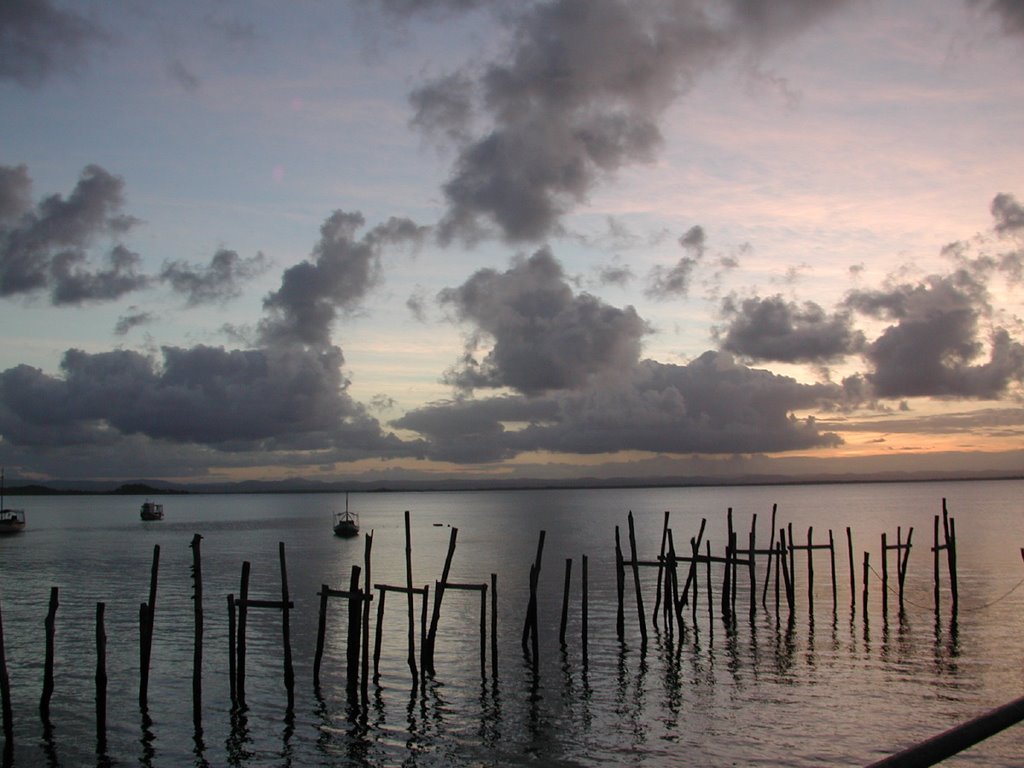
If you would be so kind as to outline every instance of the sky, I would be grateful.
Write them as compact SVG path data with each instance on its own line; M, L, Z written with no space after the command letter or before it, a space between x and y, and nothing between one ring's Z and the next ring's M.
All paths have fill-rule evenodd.
M9 479L322 480L537 479L856 476L882 472L1024 471L1024 7L1020 0L449 0L262 1L6 0L0 9L0 458Z

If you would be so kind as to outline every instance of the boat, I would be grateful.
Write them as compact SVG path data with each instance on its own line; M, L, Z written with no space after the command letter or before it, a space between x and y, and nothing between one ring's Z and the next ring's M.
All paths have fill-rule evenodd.
M141 519L145 521L151 521L162 520L164 516L163 507L161 503L152 502L147 500L141 505L140 512Z
M335 513L333 526L334 534L339 537L348 538L356 536L359 532L359 524L358 515L349 511L348 494L346 494L345 512Z
M18 533L24 530L26 524L25 511L22 509L13 509L5 508L3 500L4 480L3 469L0 467L0 535L6 535Z

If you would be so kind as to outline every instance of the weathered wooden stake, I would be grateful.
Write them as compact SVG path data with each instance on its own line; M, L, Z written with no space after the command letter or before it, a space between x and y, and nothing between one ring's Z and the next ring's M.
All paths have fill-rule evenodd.
M498 677L498 654L497 631L497 573L490 573L491 595L491 660L492 680L497 681Z
M835 548L833 532L831 528L829 530L829 545L832 588L833 606L833 613L837 613L837 590L836 569Z
M933 572L934 580L933 589L935 612L937 615L940 610L940 577L939 556L940 548L938 530L939 532L939 516L935 514L933 522L933 545L932 549L933 555Z
M415 646L415 611L412 572L412 556L410 514L407 509L404 514L406 547L406 584L408 604L408 663L415 687L419 677L417 669Z
M359 673L361 654L360 650L362 606L361 602L362 594L360 587L360 566L352 565L349 588L348 611L347 655L346 686L350 701L354 701L359 685L360 678Z
M153 635L155 623L155 610L160 550L159 545L154 545L154 548L149 589L149 599L140 610L140 681L139 702L140 708L146 709L148 705L148 686Z
M672 607L672 618L676 623L680 635L684 630L684 626L682 616L682 605L680 601L678 577L678 559L674 544L673 534L670 528L669 533L668 560L668 576L670 580L670 591L668 592L667 599L670 603Z
M318 619L318 625L313 668L313 683L315 692L319 692L320 684L320 671L322 663L325 642L327 609L329 597L329 588L327 584L322 584L319 594L320 600ZM379 611L383 611L383 595L378 607ZM378 614L378 634L379 636L381 621Z
M202 679L204 626L203 605L203 588L201 558L201 541L203 537L195 533L190 546L193 558L192 573L194 588L193 596L194 606L194 641L192 689L193 693L193 722L196 728L200 728L202 713Z
M869 576L870 568L870 556L869 552L865 551L863 561L863 572L862 579L863 583L862 602L864 619L866 624L868 613Z
M0 707L2 707L2 723L5 743L9 748L13 743L13 715L10 692L10 682L6 662L2 618L2 613L0 613Z
M644 613L636 544L633 515L629 510L628 517L629 539L632 564L632 568L635 590L635 596L639 620L642 646L646 646L647 640L647 633L646 622Z
M749 620L754 621L756 613L756 596L757 592L756 583L756 513L753 517L752 527L749 534L748 545L749 549L748 558L749 562L748 571L750 585L749 612Z
M480 614L479 623L480 645L480 671L482 680L486 678L486 657L487 635L486 629L487 607L487 585L483 583L480 593Z
M855 609L856 605L856 585L855 574L854 553L851 528L847 525L846 530L848 549L849 570L851 598L851 609Z
M281 583L282 621L282 632L284 676L287 698L287 711L291 712L294 707L294 674L290 633L290 602L284 542L279 542L279 556Z
M236 701L239 706L244 709L246 705L245 700L246 632L248 605L248 596L251 565L249 561L243 561L241 575L240 592L237 609L236 666Z
M588 642L588 614L589 610L588 601L588 555L582 555L581 562L581 645L584 664L587 660ZM1024 551L1021 556L1024 557Z
M43 687L40 705L40 713L43 724L49 726L49 707L54 687L54 668L55 622L58 605L58 586L51 587L48 613L45 622L45 657Z
M104 623L105 603L99 601L96 606L96 625L95 632L97 660L96 658L95 687L97 754L103 754L106 749L106 709L107 689L106 654L106 636Z
M365 710L368 705L369 665L369 628L370 606L372 593L371 588L371 557L373 537L372 529L365 537L364 560L364 580L362 610L362 664L360 688L361 698L361 703Z
M538 609L537 591L541 567L543 550L546 532L542 529L539 534L538 545L535 562L531 565L530 578L530 593L526 618L523 631L522 642L524 653L531 654L527 649L528 638L531 644L532 652L532 663L535 669L539 664Z
M770 540L768 550L769 554L764 587L762 594L762 606L767 609L766 601L769 584L772 573L772 561L774 557L775 545L775 533L777 505L773 503L770 530Z
M780 529L780 538L779 545L782 551L781 564L781 568L787 602L789 616L791 619L794 611L795 593L795 587L792 576L791 559L793 550L791 546L787 548L786 530Z
M227 595L227 600L229 631L229 649L228 653L230 698L233 706L237 704L237 687L236 646L236 607L234 593Z
M883 532L881 535L881 561L882 571L881 575L882 581L882 611L884 616L888 616L888 570L887 563L888 559L887 554L887 534Z
M706 581L709 616L709 633L713 634L714 628L714 601L712 588L711 565L711 551L710 540L706 543Z
M438 624L440 615L441 605L447 585L452 561L454 554L458 532L458 528L452 526L449 544L444 564L441 579L435 585L433 608L429 629L423 651L422 665L424 674L434 675L435 671L434 662L434 651Z
M624 573L623 558L621 550L620 532L619 526L615 525L615 558L617 601L616 626L617 638L621 643L624 639Z
M903 613L904 609L904 585L910 552L912 545L913 527L909 527L906 544L897 549L898 577L900 612Z
M572 558L566 558L565 563L565 569L562 607L559 634L559 642L561 647L565 649L565 635L568 616L569 598L571 582L572 562Z
M659 564L658 568L656 594L656 600L652 616L652 622L655 629L658 629L658 613L661 606L662 596L662 588L665 565L665 559L669 524L670 510L664 511L664 519L661 543L658 560Z
M721 611L723 618L728 620L731 616L732 577L733 547L734 542L733 529L732 508L729 507L727 513L727 540L725 554L725 560L723 572L723 581L721 601Z
M808 610L812 620L814 615L814 583L813 553L814 549L813 540L813 527L808 527L807 542L807 562L808 584Z

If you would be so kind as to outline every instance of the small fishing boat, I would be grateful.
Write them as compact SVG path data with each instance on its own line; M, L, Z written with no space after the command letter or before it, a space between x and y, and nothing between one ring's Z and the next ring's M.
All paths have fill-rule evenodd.
M147 500L141 505L140 512L141 519L145 521L153 521L162 520L164 516L163 505L160 503L152 502Z
M9 509L4 507L3 495L4 487L4 480L3 469L0 467L0 535L7 535L17 533L23 531L26 525L25 513L23 509Z
M356 536L359 531L359 524L358 515L349 511L348 494L346 494L346 503L344 512L339 513L335 513L334 518L333 531L336 536L347 538Z

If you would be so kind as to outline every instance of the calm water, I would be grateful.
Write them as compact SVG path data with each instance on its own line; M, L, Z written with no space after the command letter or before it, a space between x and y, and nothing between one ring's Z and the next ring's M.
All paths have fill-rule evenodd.
M1024 576L1024 481L730 488L377 494L351 495L365 532L373 529L372 582L405 585L404 509L411 512L415 587L440 579L452 527L459 529L450 581L479 584L498 577L498 681L480 675L478 593L448 591L439 624L435 678L414 689L408 665L406 596L390 593L385 603L379 683L370 685L367 710L350 708L345 687L345 611L332 600L319 697L311 685L320 584L346 589L352 564L363 564L364 540L339 540L330 533L331 512L345 504L335 495L179 496L163 498L167 520L143 524L133 497L59 497L14 499L28 510L29 531L0 541L0 605L15 709L13 765L508 765L861 765L1023 694L1024 677ZM799 544L814 527L815 543L825 543L831 528L837 544L838 610L833 607L828 551L815 551L813 613L807 591L806 554L798 553L795 619L776 615L773 592L751 622L746 573L740 575L735 624L724 623L719 613L720 565L713 571L716 611L710 619L703 575L696 624L688 607L683 637L650 627L657 569L641 571L650 642L642 650L631 574L627 574L626 643L618 643L615 627L614 531L619 525L627 548L627 511L634 512L639 559L657 558L665 509L680 551L706 518L713 554L722 554L729 506L742 544L756 515L759 547L767 544L772 504L778 504L777 527L792 523ZM242 561L252 562L251 598L280 599L278 541L286 544L296 685L294 714L288 715L282 669L280 611L253 611L248 619L247 711L232 713L228 683L227 594L238 592ZM880 573L880 535L894 539L914 527L902 618L893 594L885 618L879 580L872 573L866 618L861 601L863 551ZM941 611L935 615L932 592L932 520L946 497L958 534L960 612L952 619L944 567ZM202 534L205 624L202 732L192 724L193 617L190 540ZM147 597L154 544L161 550L148 713L138 707L138 610ZM95 754L95 613L98 600L107 603L108 741L105 754ZM540 581L540 665L535 675L520 649L530 574L540 531L547 532ZM56 628L56 685L51 704L52 731L44 732L38 713L44 655L44 622L51 585L61 589ZM1024 726L1018 726L947 763L951 765L1019 765L1024 754ZM574 561L566 649L557 643L566 557ZM589 559L589 645L581 651L580 556ZM845 527L852 528L856 567L856 610L852 610Z

